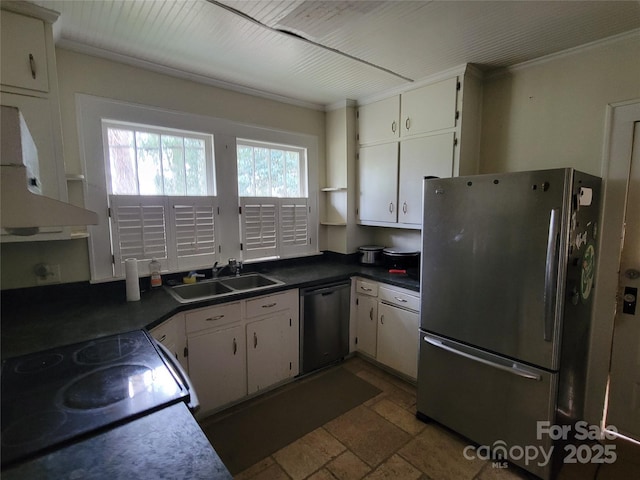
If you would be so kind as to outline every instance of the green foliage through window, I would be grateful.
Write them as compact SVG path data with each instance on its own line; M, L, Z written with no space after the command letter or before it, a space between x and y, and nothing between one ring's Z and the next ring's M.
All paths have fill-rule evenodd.
M264 146L238 142L237 149L238 191L240 197L270 197L287 198L304 197L306 192L303 183L303 176L305 165L305 149L286 147Z
M111 193L115 195L142 195L201 196L208 195L207 160L205 138L171 133L164 133L149 129L117 125L108 125L107 129L109 162L111 182Z

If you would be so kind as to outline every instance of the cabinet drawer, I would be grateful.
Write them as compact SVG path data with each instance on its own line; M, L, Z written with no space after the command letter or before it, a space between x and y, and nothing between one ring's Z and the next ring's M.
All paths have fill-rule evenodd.
M296 291L264 296L252 299L246 301L246 317L251 318L290 308L297 308L298 300Z
M166 346L170 344L174 344L176 340L177 327L178 323L172 320L167 320L169 321L164 322L150 331L151 336L155 339L161 343Z
M206 308L186 313L186 329L187 333L191 333L206 329L215 328L219 326L224 325L241 320L241 311L239 302L235 302Z
M365 295L374 296L378 296L378 284L376 283L358 279L356 282L356 293Z
M387 303L411 310L416 311L420 311L420 300L419 296L415 296L410 294L384 287L379 287L379 299Z

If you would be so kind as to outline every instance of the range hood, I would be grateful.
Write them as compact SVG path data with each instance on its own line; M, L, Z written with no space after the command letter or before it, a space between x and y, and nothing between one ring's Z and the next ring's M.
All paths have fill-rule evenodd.
M39 177L38 152L24 119L18 109L14 107L2 106L0 114L1 129L0 136L0 227L10 234L23 236L37 234L41 227L53 227L86 225L99 223L97 213L42 195Z

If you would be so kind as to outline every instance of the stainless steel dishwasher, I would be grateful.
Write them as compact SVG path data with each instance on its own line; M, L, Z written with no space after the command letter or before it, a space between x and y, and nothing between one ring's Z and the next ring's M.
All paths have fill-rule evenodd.
M350 297L350 280L319 285L318 286L300 290L300 363L301 373L307 373L330 364L343 358L349 353L349 319Z

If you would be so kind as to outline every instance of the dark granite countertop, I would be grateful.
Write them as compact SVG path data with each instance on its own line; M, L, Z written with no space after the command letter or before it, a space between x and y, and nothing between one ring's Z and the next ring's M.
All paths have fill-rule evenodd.
M355 276L360 276L419 292L419 282L410 278L405 274L390 274L386 268L365 266L334 255L325 255L317 257L250 265L244 270L261 272L285 283L267 290L247 292L212 300L182 304L175 300L164 288L143 290L139 302L127 302L124 281L105 284L66 284L48 287L39 287L1 292L2 323L1 336L1 353L2 359L141 328L153 328L180 311L296 288L310 287Z
M120 426L1 472L4 480L32 479L103 479L107 480L136 478L226 480L233 478L213 448L184 403L179 403Z
M186 304L179 303L163 288L142 290L140 302L127 302L124 282L91 285L86 283L1 291L1 345L2 359L141 328L152 328L180 311L296 288L310 287L359 276L419 292L419 282L401 274L390 274L386 268L365 266L327 254L319 257L246 266L246 270L259 272L281 281L284 285L251 293L243 293L218 299ZM137 478L143 471L146 478L226 479L231 477L185 405L177 404L2 472L3 479L41 478L128 478Z

